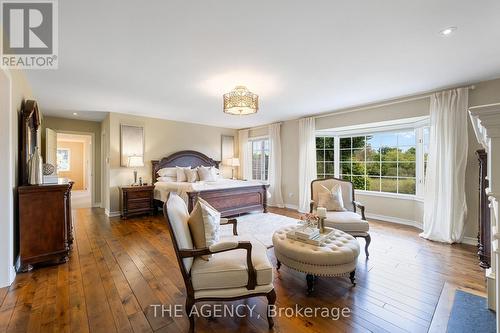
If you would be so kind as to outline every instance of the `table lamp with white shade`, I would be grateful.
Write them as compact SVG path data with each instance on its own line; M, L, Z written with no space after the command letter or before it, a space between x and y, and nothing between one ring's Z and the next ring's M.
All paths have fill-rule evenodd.
M232 175L231 179L235 179L234 174L234 168L240 166L239 158L233 158L235 157L226 159L224 164L229 167L231 167Z
M145 166L144 165L143 158L143 156L135 155L133 155L128 157L127 167L132 168L134 168L134 183L131 185L137 185L137 170L136 168Z

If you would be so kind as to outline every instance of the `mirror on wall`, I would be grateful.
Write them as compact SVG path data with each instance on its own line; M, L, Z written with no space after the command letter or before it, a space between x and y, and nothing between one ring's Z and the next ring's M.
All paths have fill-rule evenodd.
M227 159L235 157L234 154L234 136L222 135L221 140L221 160L224 164Z
M235 177L233 172L235 166L232 166L230 160L238 156L235 156L234 147L234 136L222 135L221 138L221 163L223 167L224 167L222 171L225 178Z
M135 164L140 164L144 165L144 128L139 126L127 125L122 124L120 129L121 129L120 141L121 161L121 166L125 167L129 166L130 157L134 157ZM139 158L142 163L138 163Z

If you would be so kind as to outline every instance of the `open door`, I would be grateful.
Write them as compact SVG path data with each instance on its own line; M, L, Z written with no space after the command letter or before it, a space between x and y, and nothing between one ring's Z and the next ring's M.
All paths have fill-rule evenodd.
M57 132L49 128L46 128L46 159L45 163L47 163L51 164L55 167L57 167Z

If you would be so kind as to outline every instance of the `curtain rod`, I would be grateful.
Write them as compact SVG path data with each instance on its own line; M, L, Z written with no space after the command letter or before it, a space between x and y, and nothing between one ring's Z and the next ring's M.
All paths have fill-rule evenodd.
M438 90L411 97L406 97L399 98L395 100L389 100L386 102L368 104L357 108L351 109L346 109L317 115L312 117L315 119L321 118L353 112L369 109L382 107L397 104L421 99L430 98L433 94L445 91L450 89L446 89L444 90ZM450 88L451 89L466 88L472 90L474 90L476 86L474 85L469 85L469 86Z

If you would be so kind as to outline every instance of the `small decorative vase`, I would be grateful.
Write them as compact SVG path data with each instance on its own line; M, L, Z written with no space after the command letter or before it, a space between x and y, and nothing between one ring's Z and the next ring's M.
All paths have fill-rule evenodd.
M35 147L34 151L29 161L29 184L34 185L42 184L43 180L42 160L41 157L38 147Z

